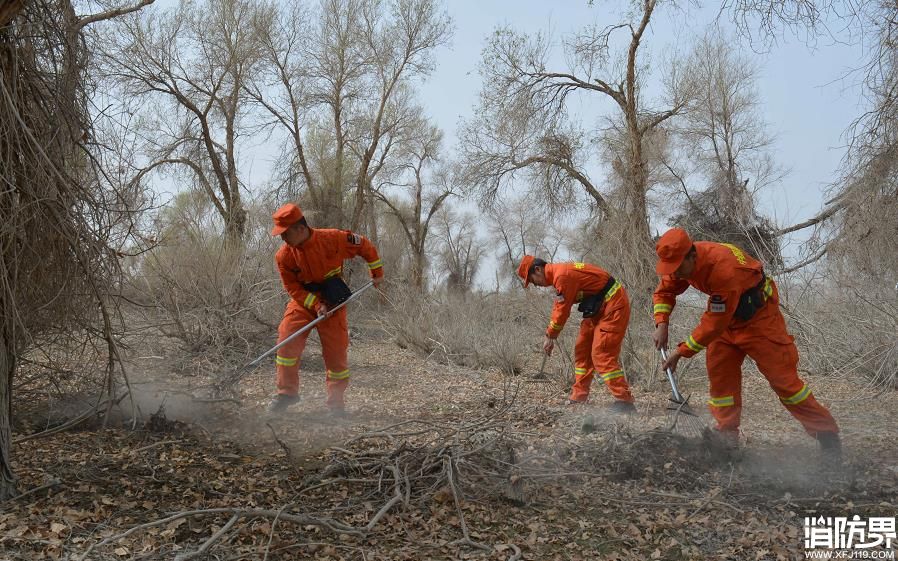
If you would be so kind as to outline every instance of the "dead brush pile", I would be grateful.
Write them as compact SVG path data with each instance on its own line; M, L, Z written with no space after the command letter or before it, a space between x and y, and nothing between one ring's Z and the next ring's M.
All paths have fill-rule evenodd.
M167 514L152 521L138 524L93 543L85 551L83 559L103 559L138 549L150 536L158 536L160 528L175 529L186 519L206 521L217 529L201 543L178 548L175 559L184 561L202 556L216 546L236 556L250 554L279 559L295 550L323 553L341 548L355 549L378 534L386 532L396 524L433 526L432 516L445 516L448 524L438 527L440 533L455 538L445 540L444 546L493 552L496 545L478 540L479 534L469 528L466 519L472 497L520 502L515 478L517 435L509 426L509 405L497 407L487 416L455 423L429 420L410 420L361 434L338 446L332 446L321 468L299 480L289 445L279 441L294 472L278 476L279 482L272 482L283 502L278 506L267 504L212 506ZM291 546L287 537L293 531L310 535L314 542ZM260 541L251 529L258 527L264 520L269 541ZM514 544L500 544L511 553L511 559L520 559L520 549ZM283 539L272 540L277 526L290 527Z

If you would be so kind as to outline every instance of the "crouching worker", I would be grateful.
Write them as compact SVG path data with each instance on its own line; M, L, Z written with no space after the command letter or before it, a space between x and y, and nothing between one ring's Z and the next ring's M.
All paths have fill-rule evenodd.
M343 302L351 293L342 278L343 261L360 255L366 261L375 286L379 286L383 278L382 262L373 244L364 237L348 231L333 229L314 229L309 226L299 207L294 204L285 204L273 214L274 226L270 234L280 236L284 243L276 254L275 260L285 290L291 297L279 327L279 343L321 315L328 317L316 325L320 339L326 371L326 404L331 413L337 416L345 415L344 394L349 383L348 351L349 339L346 307L330 312L332 308ZM268 409L273 412L279 412L298 401L300 360L309 332L297 337L279 349L276 356L277 395Z
M582 263L563 263L551 264L527 254L519 264L518 275L523 279L525 288L531 283L543 287L553 286L556 292L551 320L547 329L543 347L545 354L551 355L556 340L570 314L573 304L578 303L578 310L584 314L575 346L575 380L568 403L585 403L588 399L591 383L595 374L602 378L615 400L611 408L618 412L627 413L635 411L634 400L619 360L622 345L629 321L630 313L629 299L623 286L607 272L594 265Z
M690 358L706 348L706 363L710 384L710 410L717 422L717 429L728 443L737 444L742 408L741 387L743 362L746 356L751 357L788 412L800 422L807 433L818 440L824 451L838 458L841 450L838 426L828 410L817 402L809 388L798 376L797 367L799 356L793 337L788 333L784 318L780 310L778 289L773 280L765 275L761 264L734 245L700 241L693 242L684 230L675 227L661 236L656 245L658 260L656 270L661 279L653 297L656 328L653 339L657 348L666 347L668 342L668 322L678 296L691 286L709 296L707 308L691 335L671 352L663 366L675 370L680 358Z

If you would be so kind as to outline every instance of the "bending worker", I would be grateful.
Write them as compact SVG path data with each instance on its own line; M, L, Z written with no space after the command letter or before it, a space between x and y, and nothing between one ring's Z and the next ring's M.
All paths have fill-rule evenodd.
M311 228L296 204L285 204L273 214L274 226L270 234L280 236L284 243L276 253L275 261L285 290L291 296L278 330L279 343L321 315L329 316L317 325L326 371L326 404L331 413L338 416L344 415L344 393L349 383L348 352L349 338L346 307L332 312L328 311L345 300L351 293L342 278L343 261L358 256L365 259L375 286L379 286L383 278L383 264L374 245L363 236L344 230ZM269 409L273 412L279 412L298 401L299 381L299 361L308 336L308 331L280 348L276 354L277 394Z
M710 385L710 410L717 422L717 430L732 444L738 443L742 403L741 392L742 364L746 356L752 358L787 410L801 423L808 434L817 439L824 451L839 455L841 450L838 426L828 410L818 403L808 387L798 376L797 367L799 356L793 337L788 333L779 305L778 289L774 281L765 275L761 264L734 245L701 241L693 242L682 228L673 228L658 239L656 247L658 258L656 271L662 277L653 297L655 323L654 342L657 348L666 348L668 341L668 321L678 296L691 286L709 295L707 308L691 335L671 352L662 367L675 370L680 358L689 358L707 348L706 361Z
M556 293L551 319L547 329L543 347L545 353L550 356L556 340L569 316L573 303L579 303L578 311L584 312L575 346L575 381L571 391L569 403L574 404L587 402L594 373L599 375L615 399L612 405L613 410L626 413L635 411L634 400L619 360L622 344L630 318L630 306L626 291L608 272L594 265L582 263L564 263L550 264L526 254L518 267L518 275L523 279L525 288L531 283L543 287L554 286Z

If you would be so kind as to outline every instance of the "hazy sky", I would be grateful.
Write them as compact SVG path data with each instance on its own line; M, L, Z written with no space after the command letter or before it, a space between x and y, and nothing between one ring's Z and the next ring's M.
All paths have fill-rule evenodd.
M758 88L762 99L763 115L776 139L776 158L791 171L781 186L762 194L763 209L782 225L814 215L821 205L825 188L833 179L843 153L841 136L850 122L859 114L860 95L856 76L843 81L847 70L859 66L862 53L857 45L833 44L833 40L818 40L814 48L788 35L762 55L740 38L732 46L757 60L761 73ZM620 15L612 12L625 4L597 1L591 6L584 0L549 2L534 0L449 0L446 5L455 22L455 34L452 46L438 53L435 72L422 88L421 100L427 111L446 132L448 145L454 145L458 119L470 116L480 87L480 78L477 71L486 37L499 25L507 25L526 32L549 31L557 47L565 35L594 22L603 26L620 21ZM695 37L702 35L708 25L717 19L723 28L733 30L727 14L716 19L719 3L704 9L691 8L687 13L658 8L640 49L659 71L665 56L676 50L687 51ZM613 109L603 101L596 101L596 107L580 107L584 113L603 112ZM555 69L566 70L560 48L556 48ZM592 180L602 181L600 174Z

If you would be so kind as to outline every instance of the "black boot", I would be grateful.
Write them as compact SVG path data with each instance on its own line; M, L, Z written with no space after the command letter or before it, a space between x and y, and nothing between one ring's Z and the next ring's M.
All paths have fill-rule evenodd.
M632 402L617 400L611 404L610 408L612 412L622 414L632 414L637 412L636 407Z
M598 431L598 426L596 420L592 415L586 415L582 421L581 426L581 431L586 434L588 434Z
M818 432L816 438L820 446L820 449L823 455L828 458L833 460L840 461L842 456L841 441L838 433L834 432Z
M332 418L346 420L351 419L352 414L343 407L331 407L328 412Z
M278 394L272 401L267 410L272 413L278 413L284 411L288 407L296 403L300 400L299 397L294 395Z

